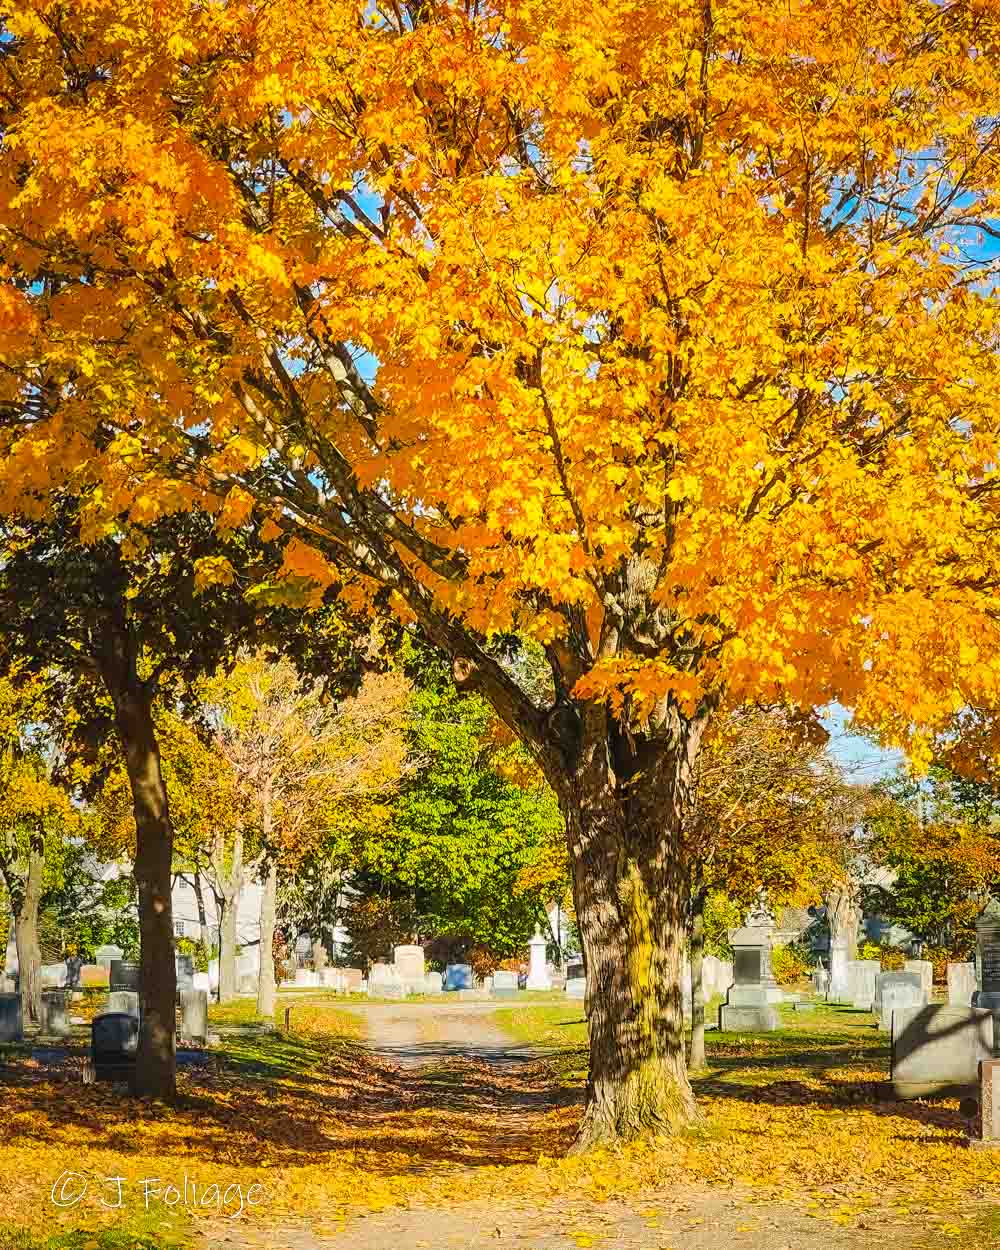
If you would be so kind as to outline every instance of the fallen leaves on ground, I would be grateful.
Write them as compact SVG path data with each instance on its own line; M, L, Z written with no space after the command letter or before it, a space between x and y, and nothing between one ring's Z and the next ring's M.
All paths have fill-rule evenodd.
M329 1225L360 1209L478 1200L545 1200L574 1194L594 1200L691 1183L738 1187L764 1200L793 1200L818 1219L856 1227L877 1211L882 1224L922 1222L951 1237L957 1210L996 1198L1000 1161L994 1153L967 1150L956 1103L897 1103L880 1097L885 1074L852 1036L823 1038L819 1063L802 1060L805 1032L794 1036L795 1055L781 1055L782 1040L726 1040L710 1057L710 1070L695 1083L706 1119L682 1137L567 1158L583 1093L565 1077L582 1066L578 1052L502 1067L465 1058L405 1071L372 1056L356 1042L357 1018L305 1003L295 1009L295 1033L226 1041L226 1056L180 1074L180 1104L167 1110L130 1101L110 1087L71 1084L27 1058L10 1063L0 1084L5 1129L0 1168L9 1181L0 1194L0 1220L47 1227L100 1227L142 1207L141 1180L153 1176L180 1187L235 1186L226 1216L243 1196L243 1219L321 1218ZM121 1210L101 1206L107 1192L93 1186L80 1203L59 1212L50 1201L53 1182L68 1169L95 1179L122 1176L126 1200ZM219 1209L177 1202L178 1219L219 1218ZM267 1196L248 1209L245 1198L254 1184Z

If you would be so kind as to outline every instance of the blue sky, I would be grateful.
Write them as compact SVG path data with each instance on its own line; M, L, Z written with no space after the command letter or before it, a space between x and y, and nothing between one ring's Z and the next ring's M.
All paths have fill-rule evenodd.
M892 774L905 758L901 752L883 750L859 735L850 733L847 728L849 713L838 705L834 705L825 711L822 719L824 726L831 735L830 750L835 759L849 770L853 779L859 782L872 782L882 777Z

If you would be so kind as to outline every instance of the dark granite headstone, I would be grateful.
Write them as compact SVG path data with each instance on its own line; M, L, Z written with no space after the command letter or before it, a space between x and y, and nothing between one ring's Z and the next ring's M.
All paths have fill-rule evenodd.
M751 984L756 985L760 983L762 970L762 952L760 948L737 948L734 953L734 980L737 985Z
M138 962L119 960L112 960L110 968L110 991L130 991L138 993L140 989L140 980L141 966Z
M105 1013L94 1017L91 1027L91 1053L97 1080L121 1081L133 1079L139 1032L139 1021L137 1017L126 1013Z

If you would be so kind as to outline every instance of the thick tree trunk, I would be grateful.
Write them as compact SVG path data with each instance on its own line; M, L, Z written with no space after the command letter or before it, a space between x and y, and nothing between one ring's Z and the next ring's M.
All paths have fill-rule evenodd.
M176 977L171 900L171 869L173 834L151 707L151 696L143 690L123 689L108 681L132 792L136 831L136 853L134 872L138 893L141 951L140 1009L141 1021L136 1067L136 1093L171 1101L175 1096Z
M275 925L277 885L278 878L277 865L272 861L269 865L267 875L264 880L260 908L260 964L258 984L257 1013L260 1018L268 1020L273 1019L276 1003L276 986L274 966L273 945Z
M580 744L579 766L562 796L574 876L574 894L587 981L586 1004L590 1038L590 1065L586 1111L574 1148L578 1151L647 1134L673 1132L696 1120L699 1114L686 1072L681 975L686 933L689 888L682 836L682 817L699 736L674 713L668 741L635 738L621 732L605 715L591 713Z
M44 866L44 845L40 836L31 838L23 890L14 916L15 938L19 970L19 990L23 1022L39 1024L41 1016L41 953L38 930L38 923Z
M237 974L236 970L239 902L242 891L244 874L243 853L243 832L239 829L235 832L231 853L227 855L225 848L221 846L216 867L217 884L223 899L223 908L220 926L219 955L219 1001L223 1003L233 1001L237 995Z
M703 975L704 969L704 911L706 896L705 890L699 886L695 891L692 900L691 927L691 992L692 1032L688 1064L689 1070L700 1070L706 1066L705 1044L705 1001Z

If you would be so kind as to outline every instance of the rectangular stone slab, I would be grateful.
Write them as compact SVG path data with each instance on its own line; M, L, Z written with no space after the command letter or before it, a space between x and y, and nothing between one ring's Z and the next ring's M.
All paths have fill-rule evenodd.
M891 1083L898 1098L913 1098L931 1096L961 1096L978 1093L980 1061L992 1058L994 1046L994 1016L989 1010L932 1005L894 1010L892 1020L892 1054Z

